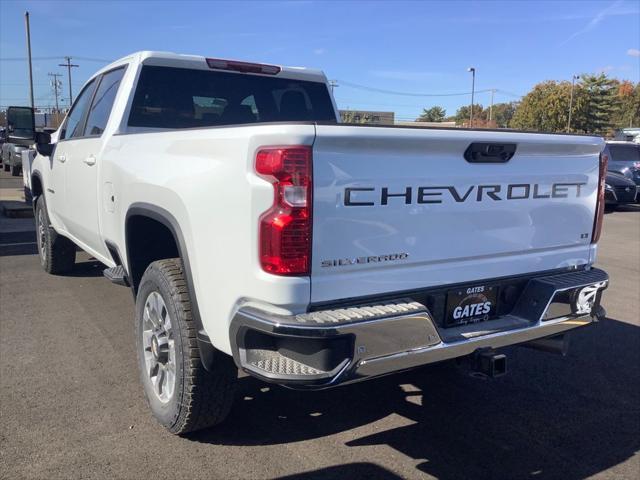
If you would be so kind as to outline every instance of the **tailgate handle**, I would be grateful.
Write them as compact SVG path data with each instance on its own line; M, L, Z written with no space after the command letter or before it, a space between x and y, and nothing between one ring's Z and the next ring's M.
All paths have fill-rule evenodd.
M496 143L474 142L476 143L471 143L464 153L464 157L468 162L475 163L504 163L509 161L514 155L516 150L517 144L513 143Z

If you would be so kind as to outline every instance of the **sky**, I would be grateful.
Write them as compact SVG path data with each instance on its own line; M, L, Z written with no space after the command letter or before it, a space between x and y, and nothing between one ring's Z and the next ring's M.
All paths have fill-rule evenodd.
M72 70L74 93L97 70L110 61L140 50L156 50L321 69L338 84L334 91L339 108L394 111L398 120L413 120L425 108L440 104L451 116L459 106L470 103L471 75L466 68L476 67L476 102L488 106L491 89L496 89L494 103L512 101L527 93L536 83L546 80L570 80L573 74L604 72L616 78L640 82L640 0L578 1L378 1L72 1L0 0L0 107L28 104L28 76L25 40L24 11L30 11L36 106L54 105L49 73L63 73L62 107L68 102L66 68L58 66L68 54L79 67Z

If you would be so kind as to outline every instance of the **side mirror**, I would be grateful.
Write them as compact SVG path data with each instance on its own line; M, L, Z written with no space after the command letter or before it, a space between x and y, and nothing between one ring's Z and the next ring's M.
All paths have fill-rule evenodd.
M7 110L8 142L13 143L18 145L29 146L32 144L35 138L35 121L33 109L29 107L22 107L10 106Z
M45 156L50 156L53 151L54 146L51 142L51 134L44 132L35 132L34 138L36 145L36 149L39 154Z

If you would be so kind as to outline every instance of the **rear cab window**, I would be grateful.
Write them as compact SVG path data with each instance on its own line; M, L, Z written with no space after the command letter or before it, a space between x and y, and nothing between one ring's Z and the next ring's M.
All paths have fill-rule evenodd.
M94 96L93 101L88 114L86 125L84 132L84 136L100 136L106 127L115 99L120 84L125 71L125 67L120 67L102 75L99 85Z
M87 84L75 101L70 111L67 116L60 134L60 140L62 140L81 137L84 131L84 120L90 104L96 84L96 80L94 79L88 84Z
M313 121L337 122L332 101L325 83L266 76L159 66L143 66L133 99L128 125L132 127L166 128L173 129L273 122Z

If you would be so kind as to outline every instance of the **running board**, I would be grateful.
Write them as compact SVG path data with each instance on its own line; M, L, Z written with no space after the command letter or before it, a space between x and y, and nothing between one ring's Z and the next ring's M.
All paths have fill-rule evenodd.
M119 285L129 287L130 285L127 276L126 272L123 266L119 265L114 267L108 268L103 271L103 275L113 283Z

